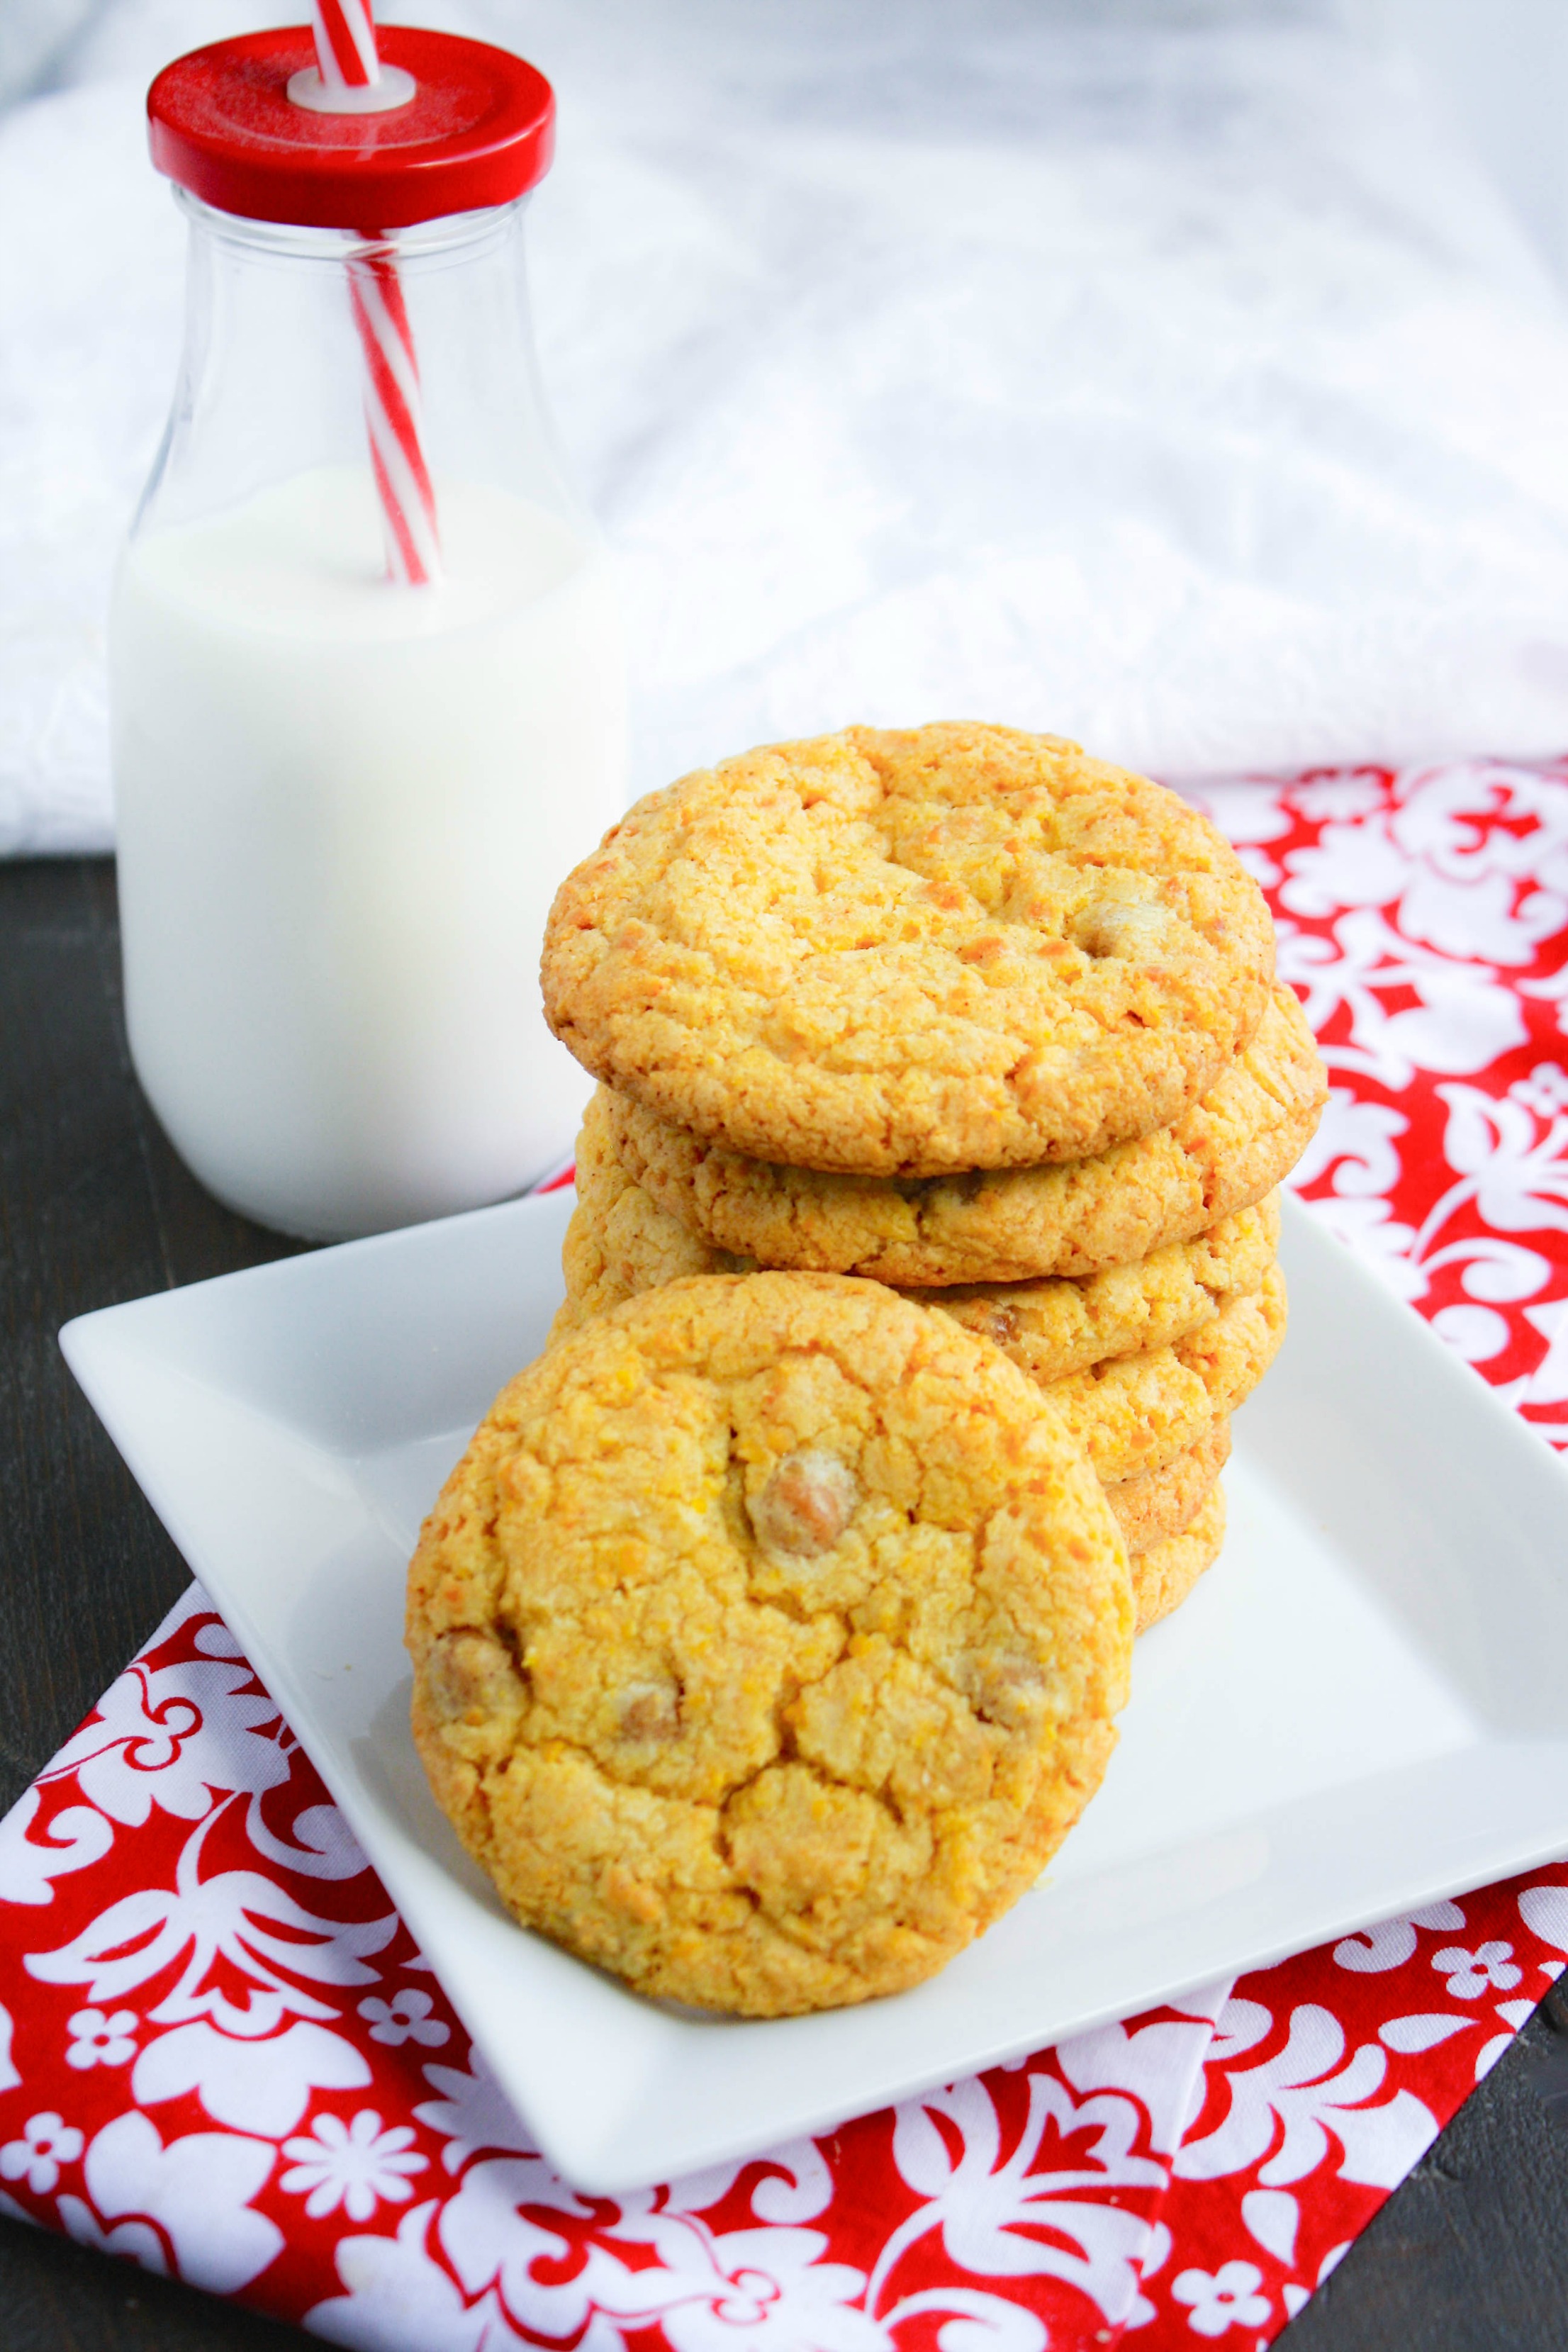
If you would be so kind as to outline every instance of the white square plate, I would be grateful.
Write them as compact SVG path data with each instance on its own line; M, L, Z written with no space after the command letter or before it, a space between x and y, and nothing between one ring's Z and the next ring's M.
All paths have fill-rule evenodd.
M586 2189L614 2192L770 2146L1328 1937L1568 1851L1568 1476L1542 1443L1292 1202L1281 1250L1291 1288L1292 1328L1276 1369L1238 1420L1226 1554L1180 1612L1141 1642L1120 1745L1102 1790L1037 1890L932 1983L866 2007L771 2023L710 2021L641 2000L510 1922L433 1804L407 1734L408 1666L400 1643L405 1570L423 1514L498 1388L540 1348L561 1290L557 1264L571 1195L520 1202L308 1255L80 1318L61 1334L67 1358L143 1488L314 1760L499 2079L563 2172Z

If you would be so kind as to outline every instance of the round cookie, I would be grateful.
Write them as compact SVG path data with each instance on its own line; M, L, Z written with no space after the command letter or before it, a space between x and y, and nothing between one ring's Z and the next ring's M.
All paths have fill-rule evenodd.
M1108 1486L1163 1469L1202 1440L1215 1417L1226 1417L1250 1394L1271 1363L1285 1333L1287 1307L1284 1279L1276 1265L1258 1292L1232 1300L1213 1322L1180 1343L1119 1358L1047 1385L1043 1390Z
M1132 1610L1127 1555L1094 1475L1036 1389L990 1345L871 1285L820 1275L688 1279L625 1304L555 1346L505 1389L442 1492L410 1567L407 1642L415 1661L414 1737L438 1800L515 1916L650 1993L752 2016L787 2014L892 1992L930 1976L1027 1888L1100 1783L1127 1689Z
M550 1026L586 1067L661 1115L739 1152L802 1168L910 1176L1082 1158L1171 1123L1201 1097L1258 1026L1273 974L1273 929L1260 891L1216 828L1166 789L1095 761L1065 740L985 725L942 724L900 732L868 729L757 750L646 797L561 887L547 928L541 977Z
M1231 1440L1228 1416L1216 1416L1205 1435L1164 1467L1106 1486L1107 1497L1132 1558L1184 1531L1202 1509L1230 1454Z
M1203 1574L1217 1559L1226 1533L1226 1506L1223 1489L1216 1482L1199 1513L1183 1532L1147 1549L1132 1561L1132 1569L1139 1634L1173 1612L1188 1596Z
M927 1286L1086 1274L1132 1261L1194 1234L1275 1188L1307 1148L1327 1097L1326 1076L1299 999L1284 986L1277 989L1257 1034L1202 1101L1174 1124L1099 1156L1075 1162L905 1182L820 1172L766 1161L711 1145L619 1093L599 1096L618 1160L661 1207L699 1237L749 1262L860 1274L895 1285Z
M935 1291L909 1287L903 1295L951 1315L964 1327L998 1342L1034 1380L1048 1382L1111 1358L1171 1343L1213 1320L1231 1296L1258 1289L1274 1258L1279 1229L1277 1196L1237 1213L1192 1241L1169 1244L1142 1260L1085 1277L1047 1277L1027 1284L957 1286ZM671 1218L622 1167L614 1149L608 1093L602 1088L588 1105L577 1146L577 1200L562 1253L568 1296L552 1327L552 1340L632 1296L691 1274L754 1271L751 1261L714 1249Z

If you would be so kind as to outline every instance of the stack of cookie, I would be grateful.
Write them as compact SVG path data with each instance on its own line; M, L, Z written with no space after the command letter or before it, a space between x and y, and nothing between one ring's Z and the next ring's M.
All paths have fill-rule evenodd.
M515 1916L650 1993L761 2017L896 1992L938 1969L1027 1887L1100 1785L1126 1695L1133 1629L1174 1606L1220 1545L1229 1413L1265 1370L1284 1328L1272 1190L1307 1142L1322 1076L1295 998L1272 987L1272 931L1260 896L1220 836L1171 795L1055 741L988 728L849 733L754 753L644 801L558 895L542 975L552 1024L602 1082L584 1124L563 1311L550 1349L498 1399L426 1523L409 1578L414 1735L437 1798Z
M1173 1608L1220 1549L1230 1414L1267 1370L1285 1329L1273 1191L1309 1141L1324 1100L1323 1073L1297 999L1272 982L1272 928L1260 893L1219 834L1175 796L1053 739L956 724L894 733L869 730L752 752L645 799L560 890L547 937L542 979L551 1026L602 1083L584 1126L559 1334L637 1294L686 1276L784 1268L871 1277L989 1339L1047 1391L1100 1478L1131 1556L1140 1628Z

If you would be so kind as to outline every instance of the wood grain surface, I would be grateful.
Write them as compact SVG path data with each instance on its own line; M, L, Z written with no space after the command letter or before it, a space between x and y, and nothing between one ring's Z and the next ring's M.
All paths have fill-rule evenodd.
M298 1246L221 1210L184 1170L159 1130L132 1077L123 1033L112 868L108 860L0 864L0 1805L9 1806L148 1635L187 1581L187 1572L67 1372L54 1337L61 1322L84 1310L294 1253ZM1568 1993L1556 1992L1279 2343L1290 2352L1558 2352L1568 2344ZM0 2220L0 2352L258 2352L303 2341L297 2332L17 2224Z

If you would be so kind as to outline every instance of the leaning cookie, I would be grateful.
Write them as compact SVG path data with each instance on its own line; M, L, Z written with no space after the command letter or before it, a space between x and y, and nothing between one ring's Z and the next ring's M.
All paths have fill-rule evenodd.
M897 1176L1030 1165L1098 1153L1178 1119L1214 1083L1258 1026L1273 975L1273 931L1263 897L1222 834L1170 791L1091 759L1064 740L977 724L939 724L900 732L868 729L757 750L646 797L560 887L547 927L541 976L549 1024L585 1066L667 1119L741 1153L803 1168Z
M1175 1124L1098 1156L1074 1162L911 1181L824 1173L750 1157L706 1141L621 1093L596 1097L618 1160L662 1208L695 1236L751 1263L860 1274L898 1286L928 1286L1090 1274L1189 1238L1274 1190L1307 1149L1328 1096L1326 1076L1299 999L1279 987L1253 1041L1224 1071L1207 1096Z
M1094 1475L1037 1389L993 1347L876 1286L832 1276L769 1274L685 1280L629 1302L564 1339L505 1390L444 1489L410 1568L407 1639L415 1662L414 1736L437 1798L516 1916L649 1993L759 2017L863 2000L929 1977L1026 1889L1100 1784L1126 1691L1133 1608L1125 1550Z

